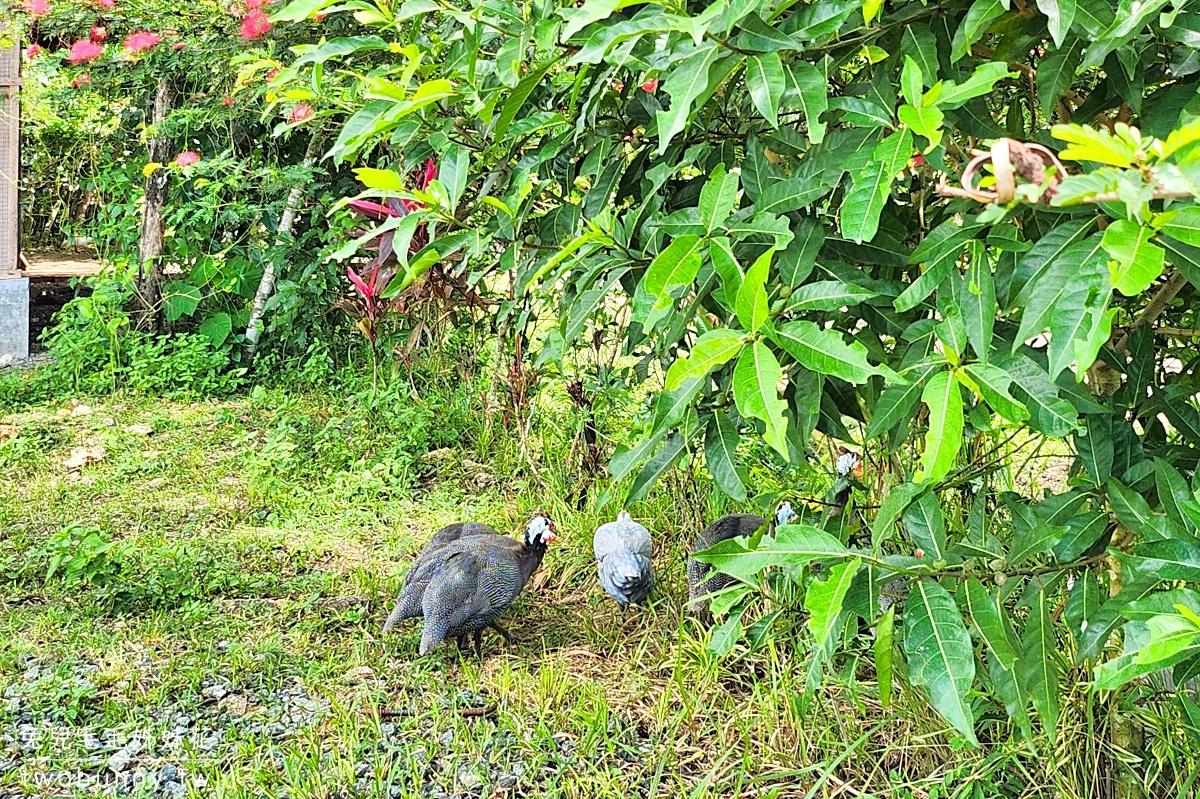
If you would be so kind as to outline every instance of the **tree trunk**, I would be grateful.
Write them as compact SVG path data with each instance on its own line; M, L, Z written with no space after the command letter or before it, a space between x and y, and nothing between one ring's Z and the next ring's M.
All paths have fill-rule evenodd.
M153 105L152 122L156 130L149 144L149 162L160 165L146 177L145 194L139 257L139 268L136 286L139 306L136 316L137 327L146 330L159 330L163 326L160 313L161 297L161 257L164 251L164 211L168 192L169 172L164 166L171 158L172 142L159 128L164 122L172 104L172 91L168 80L160 80L157 86Z
M253 363L262 327L262 319L267 301L273 293L277 276L274 261L267 260L253 303L245 334L244 347L244 357L247 364ZM277 242L281 243L291 235L300 201L306 187L302 185L296 185L291 190L287 198L277 231ZM324 131L319 129L312 134L301 166L307 171L315 164L324 138Z

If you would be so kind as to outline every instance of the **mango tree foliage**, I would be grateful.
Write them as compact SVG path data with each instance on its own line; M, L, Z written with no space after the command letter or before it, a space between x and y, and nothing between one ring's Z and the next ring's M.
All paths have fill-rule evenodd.
M639 433L617 448L609 471L635 502L671 464L703 460L717 487L739 501L755 493L741 459L756 436L781 467L805 461L814 431L864 447L877 491L868 536L854 535L857 513L818 527L786 527L757 543L726 542L701 557L752 585L777 568L805 590L816 672L862 621L875 627L879 688L890 698L894 667L907 673L965 742L975 743L977 719L1000 712L1018 736L1055 735L1068 671L1097 691L1119 690L1156 669L1173 668L1179 680L1200 673L1194 583L1200 580L1200 422L1191 352L1176 345L1192 326L1200 272L1200 58L1200 14L1180 5L1102 0L895 2L722 0L701 4L591 0L580 2L293 0L276 20L351 15L373 34L332 39L307 49L280 79L280 103L317 95L343 116L329 157L405 174L429 157L466 164L454 191L437 188L419 197L432 232L426 264L453 252L462 273L513 287L498 319L556 318L539 362L560 363L602 336L659 390ZM935 190L942 172L956 180L975 151L1004 136L1049 146L1067 166L1055 191L1023 184L1007 206L944 197ZM1073 454L1069 481L1049 495L1012 493L1004 465L1046 441ZM746 611L741 604L720 631L720 652L731 651ZM374 195L413 194L377 181Z

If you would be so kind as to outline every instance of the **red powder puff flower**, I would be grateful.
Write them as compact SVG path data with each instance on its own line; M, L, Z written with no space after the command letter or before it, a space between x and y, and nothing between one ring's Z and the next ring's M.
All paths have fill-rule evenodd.
M74 88L78 88L82 86L91 84L91 79L89 73L84 73L72 81L70 85Z
M97 4L104 8L109 9L113 8L115 5L115 0L96 0Z
M25 51L25 56L27 60L32 60L42 52L42 48L36 44L31 44Z
M71 46L68 57L68 61L72 64L78 65L99 58L103 53L103 46L90 40L79 40Z
M106 27L102 26L93 26L90 30L90 40L101 45L106 42L108 38L108 33Z
M658 78L651 78L642 84L641 88L648 93L654 93L658 86Z
M186 48L186 44L182 42L178 42L172 45L174 51L180 51Z
M272 81L279 73L279 69L270 69L265 75L265 80L268 82Z
M234 98L226 96L221 101L221 105L225 107L230 107L234 105Z
M27 0L23 4L24 11L33 16L43 16L49 13L51 9L48 0Z
M123 46L126 51L131 54L137 54L149 50L161 42L163 38L159 34L147 31L137 31L126 38Z
M174 160L175 165L179 167L187 167L193 165L201 160L199 153L190 150L179 153Z
M252 40L257 39L271 30L271 24L267 14L261 10L255 9L248 12L244 18L240 27L239 34L245 40Z
M318 23L322 22L327 16L326 12L322 11L317 13L314 17L314 21Z
M263 0L245 0L244 4L246 11L251 11L256 9L260 9L264 4Z
M315 112L312 106L307 103L301 103L289 111L288 116L288 120L293 123L298 123L306 121L312 118Z

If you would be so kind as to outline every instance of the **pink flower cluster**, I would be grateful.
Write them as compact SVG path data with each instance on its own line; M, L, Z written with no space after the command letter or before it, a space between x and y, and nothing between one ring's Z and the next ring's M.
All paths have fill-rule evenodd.
M51 9L48 0L25 0L22 6L25 11L32 16L38 17L47 15Z
M127 37L123 45L124 50L130 54L138 54L150 50L162 41L162 35L144 30L134 32Z
M312 106L307 103L300 103L289 111L288 116L288 120L293 123L298 123L306 121L312 118L315 112Z
M198 163L201 159L199 153L190 150L179 153L174 160L175 165L179 167L187 167Z
M269 32L272 27L267 13L263 10L264 0L245 0L245 11L239 31L241 38L250 41L257 39Z
M72 65L77 65L89 62L98 58L103 54L104 47L99 43L89 39L76 41L71 47L68 56L68 60Z

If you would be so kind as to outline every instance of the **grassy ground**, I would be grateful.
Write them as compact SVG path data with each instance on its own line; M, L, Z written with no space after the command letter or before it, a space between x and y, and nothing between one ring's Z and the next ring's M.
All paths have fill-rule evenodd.
M336 399L258 391L245 400L201 403L108 399L41 407L7 416L0 436L0 796L74 796L108 792L138 796L287 797L709 797L1043 795L1038 781L1010 764L1002 746L986 757L959 752L921 700L903 689L890 711L879 707L870 666L850 658L835 664L841 675L804 701L805 663L789 637L720 660L706 649L708 631L682 615L684 547L701 521L721 511L701 484L676 476L634 512L655 531L659 588L650 609L624 614L600 591L590 554L591 530L615 511L576 510L567 500L575 473L566 464L572 425L554 421L535 447L479 433L469 447L440 439L438 429L454 409L391 424L414 440L379 444L366 415L335 412ZM410 556L437 527L462 518L483 521L514 534L535 507L549 509L561 533L508 622L518 641L510 647L488 633L483 664L446 647L423 659L416 656L420 628L410 623L385 639L378 634ZM84 563L65 563L44 579L57 554L96 553Z

